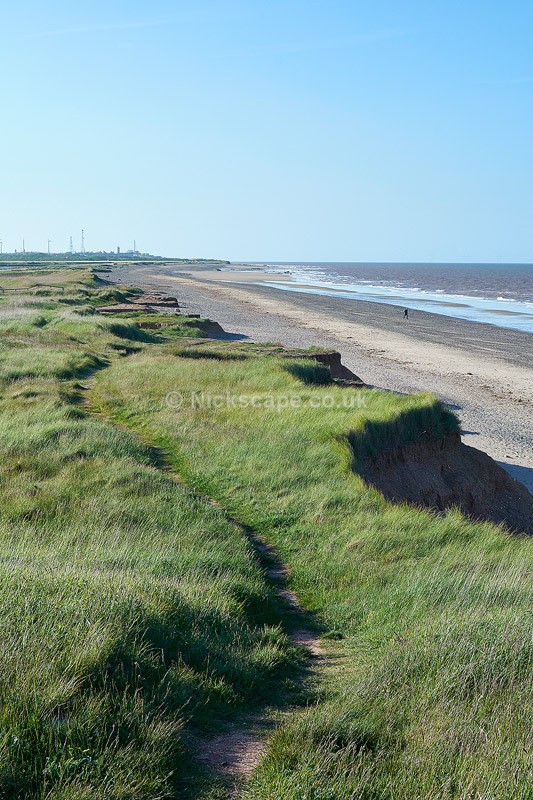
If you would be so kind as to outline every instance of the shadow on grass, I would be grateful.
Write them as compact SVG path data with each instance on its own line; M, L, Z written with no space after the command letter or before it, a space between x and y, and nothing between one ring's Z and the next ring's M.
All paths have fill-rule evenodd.
M419 408L411 408L395 414L391 420L377 420L367 419L359 430L352 431L347 438L353 454L352 469L358 473L362 460L366 457L375 456L382 452L389 451L417 441L430 440L439 440L451 434L459 434L460 430L459 421L451 411L436 400L431 406L424 402Z
M184 349L173 352L177 357L189 359L208 359L222 361L243 361L249 357L243 353L238 353L222 350L211 350L207 348L184 348Z
M301 361L288 361L283 364L283 368L291 375L307 385L324 386L333 383L333 381L329 367L310 359L306 360L303 356Z

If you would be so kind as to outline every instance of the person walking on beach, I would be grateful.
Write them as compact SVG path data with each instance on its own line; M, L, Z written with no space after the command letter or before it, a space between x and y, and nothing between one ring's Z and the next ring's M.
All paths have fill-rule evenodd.
M404 312L404 319L409 319L409 314L408 309L405 309Z

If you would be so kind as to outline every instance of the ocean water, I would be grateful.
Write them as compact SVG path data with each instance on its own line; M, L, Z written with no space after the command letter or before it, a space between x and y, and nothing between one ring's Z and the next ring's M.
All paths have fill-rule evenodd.
M291 282L268 283L286 291L295 291L391 304L412 310L420 310L477 322L482 322L533 334L533 264L470 264L330 263L326 262L290 263L253 263L258 273L257 283L266 283L260 279L262 271L291 277Z

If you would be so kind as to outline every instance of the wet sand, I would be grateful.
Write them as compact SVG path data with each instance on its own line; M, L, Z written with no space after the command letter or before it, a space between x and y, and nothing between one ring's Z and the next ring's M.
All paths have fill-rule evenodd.
M457 412L461 420L465 443L487 452L533 493L533 335L480 323L474 323L419 311L411 311L409 320L403 320L403 308L379 303L285 291L269 286L259 286L254 281L269 282L268 276L249 270L218 271L212 267L161 266L117 266L109 276L114 281L170 293L176 296L185 312L198 313L216 320L229 332L258 341L279 342L288 346L325 346L335 348L342 353L344 363L370 385L398 392L431 391ZM280 274L270 279L280 283Z

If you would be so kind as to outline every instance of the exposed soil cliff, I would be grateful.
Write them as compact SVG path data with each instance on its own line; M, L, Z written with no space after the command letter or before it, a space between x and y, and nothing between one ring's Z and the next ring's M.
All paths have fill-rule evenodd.
M459 435L454 434L440 440L425 440L410 444L363 459L357 470L365 482L374 486L390 501L406 501L438 511L454 506L470 517L504 524L512 531L533 534L533 497L524 486L515 480L488 455L462 443Z
M365 385L363 381L343 364L341 362L341 353L334 351L305 354L307 358L311 358L329 367L332 377L353 384L361 386Z
M361 388L365 386L364 382L341 362L341 354L336 351L317 351L299 350L291 348L284 348L282 352L278 352L279 348L274 354L289 359L306 359L315 361L329 368L331 376L336 382Z

